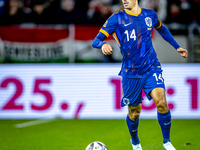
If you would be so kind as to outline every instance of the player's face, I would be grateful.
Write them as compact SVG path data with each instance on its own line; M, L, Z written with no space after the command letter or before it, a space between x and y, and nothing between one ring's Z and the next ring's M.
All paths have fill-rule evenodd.
M136 2L139 0L122 0L123 5L125 9L127 9L131 10L136 4Z

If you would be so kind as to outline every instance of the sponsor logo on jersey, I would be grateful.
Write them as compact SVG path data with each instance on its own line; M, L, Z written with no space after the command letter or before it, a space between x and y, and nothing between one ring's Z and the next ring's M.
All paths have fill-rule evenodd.
M129 24L124 24L124 26L127 26L133 23L127 23Z
M146 24L148 27L152 27L152 21L150 17L146 17L145 20Z
M162 83L156 82L158 83L156 84L164 84Z

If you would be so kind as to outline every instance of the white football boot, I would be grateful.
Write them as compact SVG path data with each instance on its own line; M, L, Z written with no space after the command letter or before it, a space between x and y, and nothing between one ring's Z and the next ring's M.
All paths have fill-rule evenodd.
M172 142L168 142L164 144L163 145L164 150L176 150L172 144L170 143Z
M133 150L142 150L141 144L140 143L135 145L133 144L132 143L130 139L131 144L133 148Z

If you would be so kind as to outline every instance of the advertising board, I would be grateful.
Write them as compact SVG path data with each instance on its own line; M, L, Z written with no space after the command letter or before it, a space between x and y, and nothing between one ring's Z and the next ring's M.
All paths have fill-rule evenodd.
M0 65L0 119L39 119L46 118L50 119L55 118L74 119L72 118L89 119L124 119L127 113L127 107L120 108L120 103L122 95L121 82L121 78L118 73L121 67L119 63L113 64L109 64L105 63L106 64L27 64L16 64L12 65L6 64ZM200 64L162 64L164 80L165 78L166 94L169 108L171 109L172 117L175 118L200 118L200 99L199 95L200 85ZM143 92L143 99L141 118L150 119L156 118L157 111L155 103L148 100Z

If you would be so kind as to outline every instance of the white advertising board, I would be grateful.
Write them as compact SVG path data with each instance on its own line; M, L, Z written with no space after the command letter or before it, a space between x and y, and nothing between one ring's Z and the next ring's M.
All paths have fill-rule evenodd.
M51 119L59 117L66 119L80 118L81 119L125 119L127 112L127 107L120 108L120 102L122 93L121 84L121 77L117 75L122 64L115 64L32 64L16 64L12 65L6 64L0 65L0 119L27 119L44 118ZM172 118L184 118L188 119L193 118L200 118L200 99L199 95L200 87L200 64L162 64L163 76L165 80L166 94L169 108L171 108ZM157 111L153 100L149 102L144 94L142 107L141 118L151 119L156 118Z

